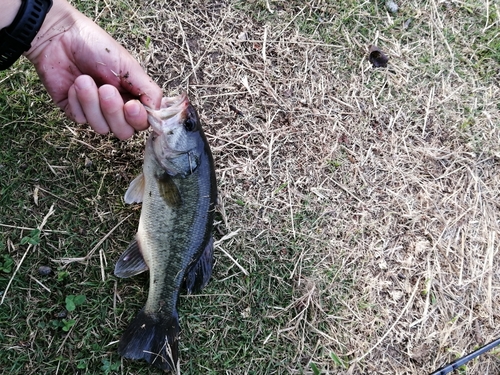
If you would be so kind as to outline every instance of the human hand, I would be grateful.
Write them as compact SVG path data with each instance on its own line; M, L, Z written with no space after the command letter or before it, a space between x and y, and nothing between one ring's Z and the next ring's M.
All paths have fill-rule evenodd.
M53 6L26 56L33 63L42 82L55 103L64 110L67 116L78 123L88 122L95 131L103 135L111 130L119 139L126 139L132 136L136 130L143 130L148 127L147 114L142 104L159 109L163 92L151 79L133 57L108 34L92 21L79 12L64 0L54 0ZM137 97L140 100L130 100Z

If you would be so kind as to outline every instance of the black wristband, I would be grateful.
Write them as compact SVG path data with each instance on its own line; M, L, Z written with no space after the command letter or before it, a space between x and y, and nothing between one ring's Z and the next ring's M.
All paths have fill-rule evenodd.
M0 30L0 70L4 70L8 68L21 56L23 52L28 51L31 47L31 43L40 29L45 19L45 17L52 5L52 0L22 0L21 6L14 20L11 25Z

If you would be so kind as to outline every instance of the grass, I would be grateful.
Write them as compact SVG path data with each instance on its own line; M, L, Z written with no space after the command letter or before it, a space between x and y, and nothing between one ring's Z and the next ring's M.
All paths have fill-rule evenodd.
M216 162L220 198L216 226L216 263L212 280L201 295L181 296L181 369L183 374L426 374L498 337L498 263L500 158L499 7L492 1L443 2L427 1L400 1L398 14L387 14L383 2L346 1L247 1L168 2L160 0L143 5L131 1L75 2L76 6L96 21L135 54L168 95L187 89L202 118ZM147 298L147 274L121 281L113 276L114 263L135 233L141 207L123 205L122 195L141 167L144 133L125 143L70 123L50 102L31 67L22 59L10 70L0 73L0 268L0 292L13 280L0 310L0 372L7 374L144 374L154 372L143 363L123 360L116 354L116 340ZM457 373L494 374L500 371L497 351L471 362ZM368 44L375 44L390 56L388 69L372 69L367 57ZM64 266L56 260L85 257L95 248L89 259ZM53 206L54 210L38 236L34 232ZM39 273L39 266L50 266L52 273L45 276Z

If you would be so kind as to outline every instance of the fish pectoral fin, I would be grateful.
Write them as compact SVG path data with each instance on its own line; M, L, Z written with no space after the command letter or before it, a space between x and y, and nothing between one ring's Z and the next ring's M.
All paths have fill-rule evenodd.
M124 200L126 204L138 203L142 203L145 186L144 174L140 173L130 184L130 185L124 196Z
M171 176L166 172L162 172L155 176L157 180L160 195L167 205L171 207L179 207L182 201L180 193L178 189Z
M129 245L125 251L120 257L115 266L114 275L121 278L126 278L134 276L148 270L149 268L145 262L140 250L137 240L134 239Z
M184 286L188 293L199 292L208 282L210 278L212 273L213 261L213 238L211 237L207 244L200 257L197 261L192 263L187 270L184 277Z

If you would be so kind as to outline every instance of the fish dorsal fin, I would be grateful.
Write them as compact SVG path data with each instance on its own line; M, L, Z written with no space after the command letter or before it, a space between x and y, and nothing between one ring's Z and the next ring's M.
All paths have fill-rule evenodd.
M143 199L144 189L145 183L144 174L140 173L130 184L130 185L124 196L124 202L128 204L137 203L141 203Z
M126 278L134 276L148 270L149 268L145 262L140 250L138 243L135 238L129 245L125 251L120 257L115 266L115 270L114 272L115 276L122 278Z
M190 265L185 274L184 279L184 286L188 293L189 294L199 292L208 282L210 278L212 273L213 263L213 239L211 236L203 252L198 260Z
M175 208L180 206L182 199L179 191L171 176L167 172L163 172L156 175L157 183L158 183L159 193L162 198L168 206Z

